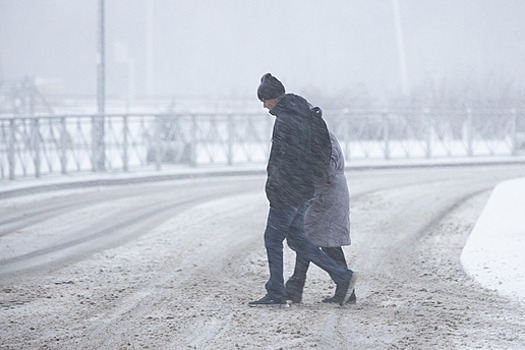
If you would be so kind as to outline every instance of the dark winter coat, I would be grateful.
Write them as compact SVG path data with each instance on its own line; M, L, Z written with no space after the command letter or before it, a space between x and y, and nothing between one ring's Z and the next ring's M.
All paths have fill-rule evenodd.
M312 140L310 123L312 114L308 102L302 97L292 94L286 94L279 100L277 104L270 112L276 118L273 130L272 143L267 169L266 194L271 206L275 208L286 206L298 206L311 198L314 193L312 162Z
M345 165L344 158L341 148L335 136L330 132L330 136L332 147L332 153L327 178L315 180L315 192L313 198L308 202L308 206L305 217L305 222L304 226L306 236L315 244L321 247L337 247L350 244L350 209L349 205L350 197L346 179L344 172Z

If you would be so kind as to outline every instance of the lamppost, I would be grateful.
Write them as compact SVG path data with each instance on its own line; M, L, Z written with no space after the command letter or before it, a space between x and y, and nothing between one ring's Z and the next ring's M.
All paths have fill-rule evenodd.
M154 72L153 59L153 23L154 25L153 19L154 9L153 4L153 0L147 0L146 5L146 84L147 98L152 99L154 94L153 79Z
M400 11L399 2L398 0L392 0L394 18L395 22L396 32L397 46L398 56L400 68L401 88L403 96L407 97L410 93L406 63L405 50Z
M104 126L105 120L105 42L105 0L99 0L98 39L97 66L97 115L93 117L92 124L92 152L93 156L92 163L92 167L93 171L105 171L105 144L104 140L105 134Z

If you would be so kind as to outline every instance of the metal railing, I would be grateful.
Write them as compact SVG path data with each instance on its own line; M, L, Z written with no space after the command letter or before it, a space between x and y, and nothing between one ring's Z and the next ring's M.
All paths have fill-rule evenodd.
M346 159L376 158L385 160L394 159L473 157L515 156L524 150L525 124L525 111L513 109L503 110L438 110L423 109L419 110L353 111L346 110L328 114L327 119L331 130L335 131L343 146Z
M0 118L0 179L15 179L21 177L39 177L46 174L66 174L76 172L101 172L151 168L161 170L169 165L193 166L215 164L233 165L251 163L263 163L267 160L274 118L263 111L259 113L209 113L125 114L100 116L92 115L82 115ZM380 160L455 157L482 157L515 156L524 151L525 110L438 110L422 109L418 110L363 111L353 110L325 111L325 117L331 130L338 136L348 161L360 159L376 159Z

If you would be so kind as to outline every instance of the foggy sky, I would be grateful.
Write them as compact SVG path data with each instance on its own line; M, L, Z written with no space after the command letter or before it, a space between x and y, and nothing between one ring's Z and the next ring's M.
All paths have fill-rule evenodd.
M108 95L122 97L129 93L140 96L150 93L165 96L239 97L255 99L255 91L262 73L271 72L282 80L289 91L299 91L312 88L333 94L360 84L379 97L401 92L401 80L399 54L392 0L335 0L325 1L303 0L106 0L106 79ZM454 80L493 74L507 78L524 79L525 45L525 0L399 0L409 88L414 89L422 80L447 78ZM19 79L26 76L37 77L53 84L65 95L96 95L96 58L98 34L98 0L0 0L0 79ZM152 84L148 85L147 49L151 47ZM148 10L152 15L148 35Z

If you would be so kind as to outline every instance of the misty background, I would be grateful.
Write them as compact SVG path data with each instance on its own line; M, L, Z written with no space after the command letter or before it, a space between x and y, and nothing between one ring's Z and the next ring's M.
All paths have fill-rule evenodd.
M108 99L159 99L248 100L258 104L255 92L261 75L270 71L283 82L288 91L302 94L312 102L328 107L355 107L391 103L399 101L429 105L510 105L523 104L525 81L525 20L525 1L521 0L332 0L328 2L309 0L226 0L105 0L106 94ZM99 0L0 0L0 81L34 78L43 94L52 99L74 97L95 98L97 91L97 60Z

